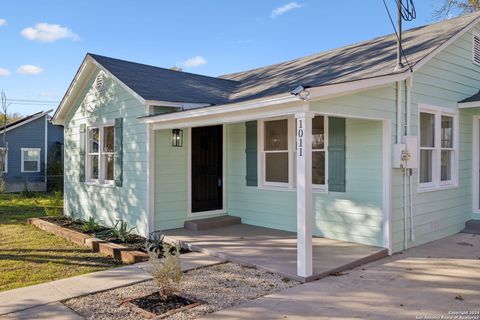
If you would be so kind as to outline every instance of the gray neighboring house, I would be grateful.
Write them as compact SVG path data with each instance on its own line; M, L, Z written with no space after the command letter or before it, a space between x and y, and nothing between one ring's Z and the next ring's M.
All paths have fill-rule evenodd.
M3 169L3 176L6 183L6 192L18 192L23 190L27 184L29 190L36 191L47 191L47 172L48 162L52 155L62 160L63 156L63 126L55 125L51 123L49 114L51 110L43 112L39 112L28 116L8 124L5 129L1 126L0 131L0 148L4 148L3 141L3 134L6 129L6 142L7 150L5 166Z

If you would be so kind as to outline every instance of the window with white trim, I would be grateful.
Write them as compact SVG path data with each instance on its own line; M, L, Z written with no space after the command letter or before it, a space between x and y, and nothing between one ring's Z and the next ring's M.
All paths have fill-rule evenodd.
M291 149L289 135L289 119L280 119L278 120L270 120L264 122L264 135L263 151L264 173L264 181L265 185L273 185L286 186L290 184L289 173L290 153Z
M421 109L419 121L420 133L419 173L419 182L420 188L438 188L455 185L458 177L458 168L456 164L458 153L458 134L456 126L456 122L457 115L434 108Z
M0 169L3 173L7 173L8 171L8 149L6 149L2 147L0 147Z
M266 187L278 187L293 188L295 183L295 144L294 119L285 119L280 119L264 120L261 124L261 129L262 133L259 138L261 157L260 165L261 167L262 185ZM325 116L315 116L312 120L312 183L314 188L319 189L325 189L327 178L326 162L327 156L327 128L328 118Z
M115 160L115 138L114 140L115 130L114 125L102 125L88 128L86 161L87 165L87 182L95 182L101 184L113 184L114 180Z
M323 116L315 116L312 120L312 184L316 187L324 187L326 183L326 165L327 143L326 139L327 117Z
M39 148L21 148L21 172L40 172L40 163L41 149Z

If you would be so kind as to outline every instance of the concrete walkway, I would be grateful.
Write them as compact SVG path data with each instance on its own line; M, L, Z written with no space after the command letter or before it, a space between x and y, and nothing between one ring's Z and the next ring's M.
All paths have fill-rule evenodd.
M58 301L106 290L128 285L151 279L150 274L145 270L149 262L147 262L137 264L103 271L96 272L37 285L6 291L0 293L0 319L83 319ZM215 264L221 263L223 260L200 253L188 253L181 256L181 262L182 270L186 271Z
M248 302L235 308L223 310L207 316L208 319L341 319L366 319L414 319L418 316L450 316L449 312L462 311L478 311L480 304L480 236L469 234L459 234L433 242L346 272L343 276L331 277L298 286Z

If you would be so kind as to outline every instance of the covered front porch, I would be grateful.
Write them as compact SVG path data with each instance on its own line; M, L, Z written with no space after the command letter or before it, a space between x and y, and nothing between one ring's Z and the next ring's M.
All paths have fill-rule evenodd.
M201 251L205 251L230 260L258 266L303 281L316 279L387 254L391 246L390 192L391 120L387 118L375 118L376 112L366 115L365 109L356 114L329 103L291 102L265 106L252 103L251 110L207 108L200 111L188 111L144 117L149 126L148 135L149 231L160 231ZM242 219L243 224L200 231L183 230L184 223L188 221L234 215Z
M185 228L168 230L164 232L168 240L180 243L183 247L187 247L192 250L210 254L231 261L264 269L298 281L306 282L322 278L384 257L388 254L387 249L350 242L318 237L312 237L312 256L313 266L312 275L305 277L297 275L297 237L296 233L245 224L236 224L231 226L218 227L195 231Z

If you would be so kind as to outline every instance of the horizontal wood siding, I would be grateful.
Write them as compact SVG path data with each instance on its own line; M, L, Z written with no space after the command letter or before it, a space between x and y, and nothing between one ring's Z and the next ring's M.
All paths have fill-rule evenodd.
M382 246L382 223L383 219L382 206L382 125L380 121L374 121L346 119L346 192L314 193L313 198L314 218L312 222L314 235L374 245ZM283 191L260 189L256 187L247 187L245 181L246 168L245 163L245 123L240 123L227 126L227 158L228 186L227 191L228 213L232 215L241 217L243 222L251 224L296 232L296 191Z
M8 147L7 159L8 157L7 173L2 176L7 184L17 184L21 186L17 189L21 191L24 182L44 182L45 178L45 155L56 142L63 142L63 126L55 126L48 122L47 147L45 151L45 116L44 116L15 128L6 132L6 139ZM21 173L21 148L37 148L41 149L40 162L40 172ZM0 147L3 147L3 140L0 134Z
M130 227L136 227L134 232L143 235L147 235L147 173L146 137L147 129L145 124L139 124L137 117L147 115L147 108L141 104L129 93L109 77L105 77L103 90L99 92L92 86L96 73L91 79L77 101L74 109L66 120L65 133L65 213L74 214L83 218L94 216L101 220L105 225L113 225L119 219L126 221ZM115 118L123 118L123 187L104 187L84 184L78 181L79 169L79 131L81 123L87 123L87 126L97 123L114 123Z
M418 179L418 171L414 169L413 184L414 194L413 200L414 212L414 229L416 236L415 241L408 241L408 246L414 246L444 237L455 233L463 229L466 221L472 218L472 145L473 115L480 114L480 109L460 110L459 115L459 188L421 193L417 193ZM480 67L472 63L472 32L467 32L426 64L414 74L412 92L411 135L418 135L418 104L422 103L457 110L457 102L477 92L480 88ZM394 251L403 250L404 228L402 186L402 177L397 175L393 182L393 229ZM475 30L480 32L478 25Z

